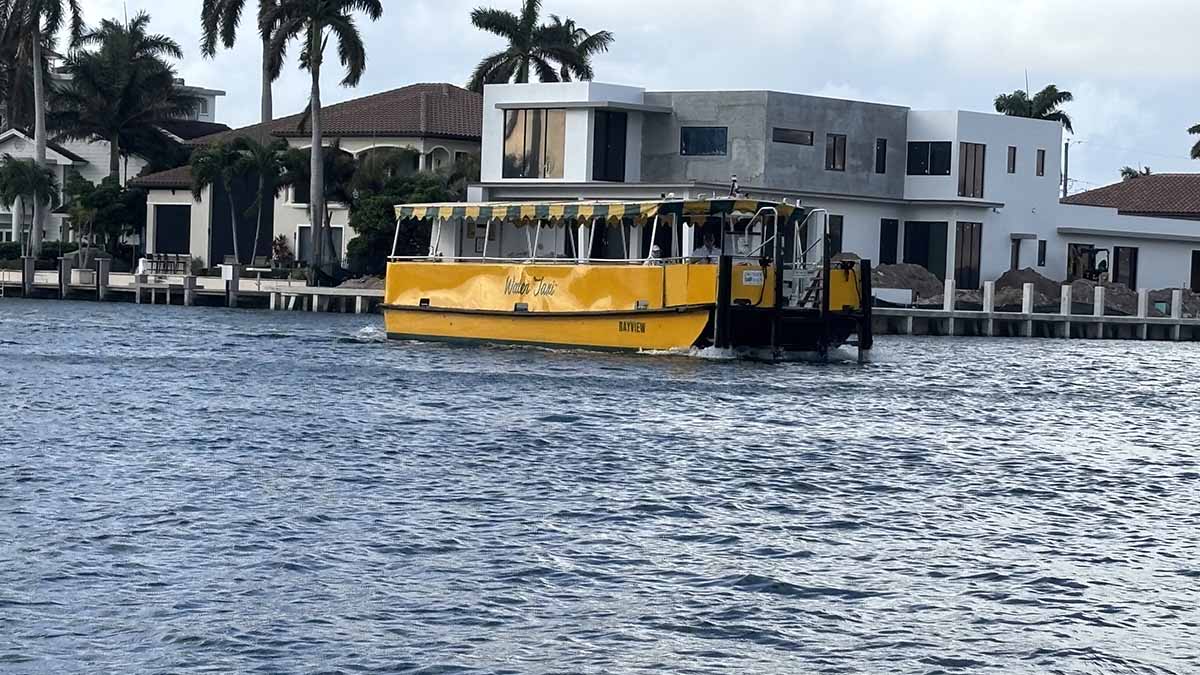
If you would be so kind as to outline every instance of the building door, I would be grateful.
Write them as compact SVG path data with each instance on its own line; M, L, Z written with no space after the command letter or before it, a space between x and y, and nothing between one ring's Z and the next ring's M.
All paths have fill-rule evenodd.
M978 290L980 283L981 241L982 223L968 222L957 222L956 229L955 280L958 288L969 290Z
M1194 292L1200 292L1200 251L1192 251L1191 276L1191 290Z
M1020 269L1020 257L1021 239L1014 239L1011 241L1010 264L1010 270L1013 271Z
M939 278L944 280L946 276L947 232L948 223L944 222L914 221L906 221L904 236L904 263L920 265Z
M154 210L155 236L154 246L157 253L186 254L190 253L190 224L191 207L187 205L155 205Z
M1131 247L1114 246L1113 251L1113 258L1112 281L1122 284L1131 290L1137 290L1138 262L1138 248Z
M878 257L879 264L895 264L897 260L898 238L898 225L899 223L897 219L881 219L880 232L880 245Z

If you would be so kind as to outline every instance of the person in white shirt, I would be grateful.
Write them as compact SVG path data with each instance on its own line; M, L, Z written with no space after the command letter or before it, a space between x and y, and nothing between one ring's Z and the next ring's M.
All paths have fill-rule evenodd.
M654 244L651 249L650 254L643 264L645 266L663 265L661 246Z
M693 251L692 258L693 261L707 263L717 263L722 253L720 247L716 245L715 236L710 232L705 232L703 238L704 242L703 246L697 248Z

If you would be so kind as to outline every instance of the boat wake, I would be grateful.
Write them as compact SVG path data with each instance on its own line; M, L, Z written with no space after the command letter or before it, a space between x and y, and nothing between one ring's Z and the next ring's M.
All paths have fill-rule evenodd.
M338 342L367 344L372 343L383 343L387 341L387 335L385 330L377 326L371 325L362 328L348 336L340 338Z

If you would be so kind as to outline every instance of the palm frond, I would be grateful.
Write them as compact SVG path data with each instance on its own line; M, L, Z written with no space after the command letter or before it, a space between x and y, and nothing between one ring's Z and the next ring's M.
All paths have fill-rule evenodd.
M471 22L476 28L510 40L519 35L521 31L520 18L508 11L485 8L475 8L471 14Z

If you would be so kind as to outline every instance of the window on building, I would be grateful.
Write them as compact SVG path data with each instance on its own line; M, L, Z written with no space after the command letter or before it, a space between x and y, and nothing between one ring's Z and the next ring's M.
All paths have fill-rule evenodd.
M723 156L728 154L728 129L724 127L682 127L680 153L686 156Z
M624 182L625 178L628 113L619 111L596 110L594 120L593 167L593 180L601 181Z
M896 219L881 219L880 230L880 242L878 260L879 264L895 264L897 260L898 244L898 229L899 221Z
M1113 256L1112 279L1115 283L1123 284L1130 290L1137 290L1138 266L1138 248L1134 247L1113 246Z
M984 198L984 177L986 146L982 144L962 142L960 148L959 197Z
M773 129L772 138L774 142L787 144L813 146L813 132L808 130L802 130L777 127Z
M948 176L951 172L951 142L933 142L908 142L907 174L912 176L923 175L937 175Z
M1007 153L1007 174L1016 174L1017 148L1014 146L1008 146Z
M1037 259L1037 267L1046 267L1047 251L1047 240L1038 240Z
M980 282L981 239L982 223L970 222L957 222L956 227L955 280L958 288L968 290L978 290Z
M207 115L209 111L208 100L205 98L200 98L199 103L200 114Z
M565 161L565 110L522 109L505 111L503 178L562 178Z
M833 171L845 171L846 149L847 136L843 134L827 134L826 156L825 169Z
M843 243L844 217L841 215L828 215L829 256L835 255L843 252Z
M905 221L903 244L903 262L922 266L941 280L946 279L948 240L948 223L944 221Z
M887 143L887 139L883 138L876 139L875 158L875 174L886 174Z
M1046 151L1043 149L1038 149L1036 155L1036 175L1040 177L1045 175L1045 165Z

